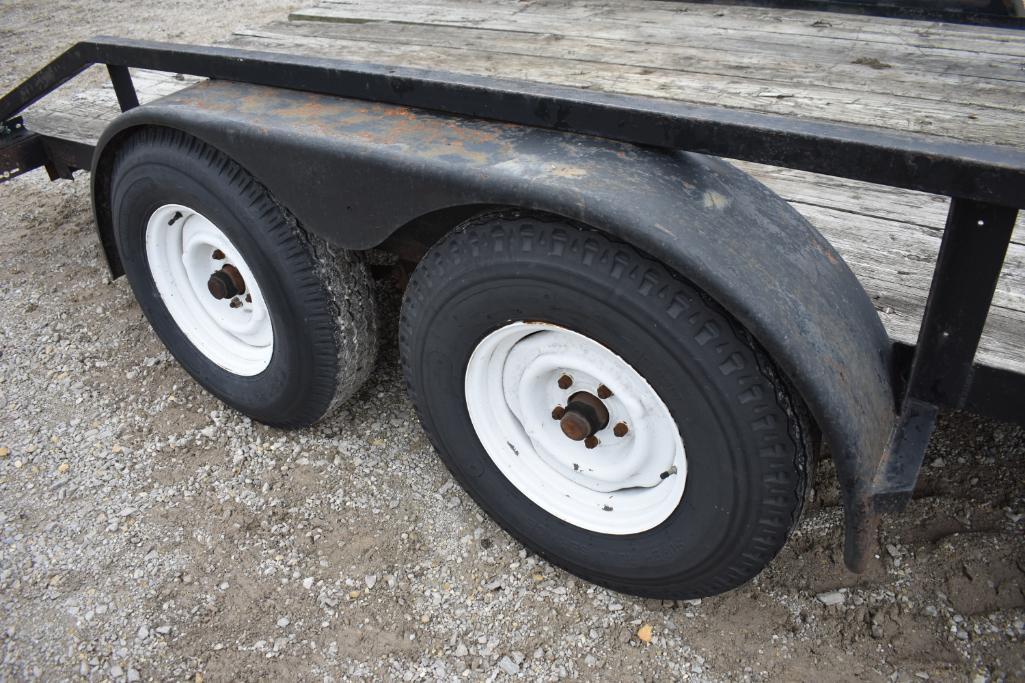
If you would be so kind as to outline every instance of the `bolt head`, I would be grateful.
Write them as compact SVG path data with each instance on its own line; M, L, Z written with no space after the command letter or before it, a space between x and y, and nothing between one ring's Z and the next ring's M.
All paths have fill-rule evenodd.
M592 449L599 445L599 441L597 437L592 435L592 436L587 437L584 441L585 448Z
M628 433L629 429L625 422L619 422L613 427L613 432L616 437L624 437Z
M597 389L597 396L602 399L606 399L612 396L613 392L605 385L600 385Z
M568 374L563 374L558 381L558 386L562 389L567 389L571 387L573 383L572 379Z
M552 411L551 415L553 420L561 420L561 419L565 413L565 408L557 405Z

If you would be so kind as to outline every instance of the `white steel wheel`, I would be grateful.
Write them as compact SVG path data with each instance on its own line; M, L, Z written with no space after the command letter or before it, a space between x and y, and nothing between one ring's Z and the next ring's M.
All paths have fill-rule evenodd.
M264 371L270 363L274 348L274 336L269 311L257 280L236 247L217 226L197 211L181 204L165 204L154 211L147 221L145 237L146 258L159 295L174 321L186 337L209 360L230 373L242 376L254 376Z
M489 457L502 473L521 493L547 512L571 524L594 532L616 535L636 534L652 529L667 519L680 504L686 483L687 465L683 441L670 411L649 383L626 360L592 339L556 325L534 322L512 322L489 334L475 348L466 367L465 396L471 422Z

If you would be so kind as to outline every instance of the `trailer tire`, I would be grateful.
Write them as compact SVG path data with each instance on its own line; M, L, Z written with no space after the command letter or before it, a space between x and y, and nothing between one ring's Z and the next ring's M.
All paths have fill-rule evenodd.
M497 523L539 555L579 576L627 594L667 599L701 598L737 587L761 572L782 547L801 513L811 462L810 430L802 405L764 353L734 319L691 284L659 262L599 232L560 219L521 213L504 213L471 220L435 244L418 265L407 288L400 319L400 348L407 387L426 433L455 479Z
M169 129L151 128L134 134L118 148L110 178L110 206L117 249L135 296L156 333L180 364L206 389L232 407L260 422L279 427L299 427L317 422L355 392L370 374L376 354L376 323L370 274L356 253L330 248L324 241L304 231L257 181L231 159L193 137Z

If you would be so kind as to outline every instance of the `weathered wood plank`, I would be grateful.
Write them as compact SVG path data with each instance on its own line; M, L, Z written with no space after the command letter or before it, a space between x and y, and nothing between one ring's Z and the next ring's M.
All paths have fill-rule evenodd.
M684 29L675 44L651 43L570 33L532 31L515 28L478 28L414 22L409 20L403 21L331 21L320 18L307 21L300 19L302 12L295 12L292 23L340 25L357 32L362 25L368 30L391 27L406 27L406 34L415 36L425 28L479 31L483 37L509 35L523 43L564 42L571 46L573 39L608 45L613 52L608 56L614 61L620 52L624 54L682 50L692 52L682 54L681 63L684 67L696 51L713 59L742 59L755 60L750 67L755 74L773 71L774 62L765 58L799 61L819 70L819 80L832 80L837 67L849 64L861 67L871 76L878 75L881 83L885 83L893 73L916 72L969 79L968 82L1001 84L1012 87L1025 82L1025 76L1016 60L1001 56L984 58L968 53L917 50L875 46L866 43L838 50L836 45L831 43L786 45L777 40L767 40L741 34L728 36L712 35L705 31ZM567 48L568 53L562 58L573 58L571 47Z
M70 86L65 86L49 97L44 99L26 111L23 116L29 128L37 132L91 145L96 143L105 127L121 112L111 87L94 88L81 91L70 91ZM172 93L200 80L193 77L133 69L131 71L140 103L145 104Z
M763 51L728 49L713 42L697 46L691 41L677 45L647 45L623 41L484 29L387 22L342 23L294 21L273 23L259 29L241 30L238 34L266 38L343 40L477 50L520 56L527 55L564 60L651 68L729 77L753 77L791 88L794 84L820 85L828 72L830 87L860 93L871 93L900 98L914 98L976 106L981 102L988 107L1020 112L1025 88L1025 71L1010 65L1001 65L1020 81L959 75L949 71L951 65L947 59L925 70L904 64L895 69L878 56L855 58L849 56L837 61L836 53L811 55L792 50L768 62Z
M1012 30L996 27L950 23L938 21L910 21L897 17L881 17L868 14L850 14L807 10L767 8L755 6L733 6L686 2L675 0L628 0L610 5L609 0L531 0L531 6L539 8L561 8L569 6L591 11L612 12L618 17L630 16L630 20L663 23L677 13L719 21L737 18L749 20L765 26L776 24L788 24L819 29L834 29L850 33L877 32L899 37L902 43L915 43L920 40L947 41L980 41L1017 42ZM472 4L492 6L504 0L467 0ZM451 0L425 0L431 4L449 4ZM348 0L325 0L331 3L342 3Z
M916 342L939 245L939 235L920 232L907 224L858 216L828 208L792 202L795 208L803 214L833 243L870 295L891 338L909 344ZM1011 245L976 357L977 362L1025 373L1025 246Z
M921 49L944 50L996 55L1025 56L1021 40L1014 29L990 29L985 32L950 32L941 24L930 25L897 20L847 21L845 17L793 10L719 7L681 3L666 3L650 6L646 0L626 0L614 3L554 2L515 3L492 0L465 2L458 0L401 0L385 3L374 0L326 0L311 13L322 18L385 20L500 28L509 25L542 32L554 30L655 43L679 43L678 31L688 28L699 29L718 35L743 33L750 36L773 36L791 45L795 42L831 42L837 47L853 44L883 44ZM306 17L308 10L301 10L293 16Z
M731 162L756 177L790 202L833 209L852 214L848 222L850 229L858 230L858 216L884 219L931 230L939 234L945 224L949 201L946 197L788 169L740 161ZM1020 214L1012 239L1015 244L1025 245L1025 214Z
M459 73L520 79L621 93L639 95L867 126L927 133L976 142L1015 145L1023 143L1022 114L1006 110L926 100L908 100L903 107L896 97L817 86L795 85L787 88L776 82L748 77L730 77L611 64L599 64L526 55L515 56L478 50L390 44L279 35L255 35L236 34L228 43L236 46L271 51L312 54L388 64L440 69Z

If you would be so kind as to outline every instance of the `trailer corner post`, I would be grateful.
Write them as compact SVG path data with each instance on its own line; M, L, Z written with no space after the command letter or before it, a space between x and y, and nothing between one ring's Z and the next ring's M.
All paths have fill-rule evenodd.
M117 65L107 65L108 73L115 92L122 113L139 106L139 100L128 67Z
M1017 217L1017 209L954 197L951 202L915 351L896 423L875 475L871 492L875 514L903 510L909 502L923 462L924 454L940 408L960 408L964 406L972 383L974 358Z

